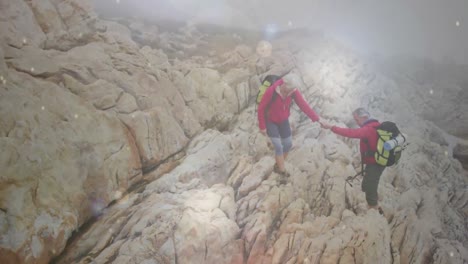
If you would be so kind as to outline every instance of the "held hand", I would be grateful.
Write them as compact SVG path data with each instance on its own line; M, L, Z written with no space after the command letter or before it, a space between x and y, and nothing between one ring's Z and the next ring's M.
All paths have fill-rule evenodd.
M333 126L323 121L319 121L320 124L322 128L327 129L329 129Z
M260 130L261 134L265 135L263 136L267 136L267 134L266 129L262 129L264 130Z

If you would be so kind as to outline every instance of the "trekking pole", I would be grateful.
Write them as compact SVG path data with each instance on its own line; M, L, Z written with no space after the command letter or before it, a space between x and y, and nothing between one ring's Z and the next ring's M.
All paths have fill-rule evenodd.
M362 175L363 171L359 172L356 175L352 176L348 176L346 179L346 183L347 183L352 187L353 187L352 183L350 183L360 175Z

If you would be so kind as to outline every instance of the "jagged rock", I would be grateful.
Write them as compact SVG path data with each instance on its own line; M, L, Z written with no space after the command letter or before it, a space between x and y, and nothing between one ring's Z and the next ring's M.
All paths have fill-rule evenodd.
M132 40L131 35L131 31L125 26L121 24L115 22L109 21L99 21L99 27L105 28L105 31L100 33L101 38L107 43L118 46L128 52L134 50L138 49L138 45Z
M186 76L187 80L191 86L190 88L195 91L196 95L199 99L188 103L188 105L192 110L202 126L210 126L212 122L220 121L229 122L232 118L234 113L238 113L239 109L237 96L235 92L226 82L222 80L220 75L216 70L198 68L200 69L194 69Z
M160 50L154 50L147 46L144 46L144 47L140 49L140 53L148 60L148 65L150 68L154 67L160 69L167 69L171 68L171 64L169 63L168 58L166 54Z
M159 30L157 26L153 25L146 25L142 23L138 22L131 22L129 26L129 27L132 31L132 35L135 42L139 43L142 45L148 45L152 47L158 46L157 45L159 41Z
M65 51L88 41L95 33L97 29L95 24L96 20L96 16L93 9L90 1L76 1L72 0L66 1L44 0L46 1L32 1L28 2L40 27L47 37L45 44L45 48L50 49L55 49Z
M33 13L25 1L16 1L2 0L0 3L0 16L2 19L0 22L0 27L2 46L10 45L17 48L20 48L26 45L31 45L37 47L42 47L46 39L46 37L38 24Z
M200 178L203 183L210 186L216 183L225 183L229 177L232 170L237 163L237 159L233 157L233 151L230 142L230 138L212 130L208 130L193 139L188 148L186 157L180 166L173 171L161 177L159 181L148 185L149 189L156 187L159 192L173 189L176 182L189 182L195 178Z
M0 141L3 149L8 149L1 156L2 176L0 180L2 192L0 196L2 212L2 223L8 228L1 235L1 249L23 262L47 262L51 257L60 253L74 230L90 218L100 213L101 209L126 189L141 178L141 164L132 139L126 128L115 118L111 118L93 111L91 107L53 83L36 79L29 75L9 70L7 88L1 90L2 134ZM18 105L22 105L22 110L18 110Z
M468 258L465 220L467 216L466 172L451 153L463 153L460 142L446 134L443 113L447 113L447 121L462 120L452 131L463 132L463 115L450 109L463 109L463 80L438 84L450 84L448 94L420 95L429 82L396 80L388 72L367 63L333 40L299 31L285 34L271 42L272 56L262 57L253 53L253 44L258 40L236 34L216 34L189 25L173 32L143 24L121 20L107 21L96 18L87 1L68 1L51 0L40 2L0 3L3 20L0 24L4 44L0 49L0 72L0 144L3 151L0 155L0 262L46 263L64 250L67 239L89 219L97 215L54 262L61 263L192 263L373 263L466 262ZM357 140L339 137L313 123L293 105L290 121L293 133L293 147L286 161L286 169L291 175L284 184L279 184L280 175L272 171L274 152L268 138L259 133L252 97L256 94L260 80L267 74L283 74L292 69L303 77L302 94L321 117L341 126L353 126L351 111L358 106L368 107L376 119L396 121L410 141L399 164L383 172L378 191L384 216L368 209L358 178L350 186L344 179L360 171ZM443 110L441 115L434 115L433 124L422 119L427 108ZM150 172L142 177L142 169Z
M11 65L15 70L28 73L34 76L38 76L47 77L58 73L60 69L56 62L52 58L55 54L43 51L43 50L31 46L21 49L21 56L13 59L7 60L7 63Z
M118 99L117 106L117 112L123 114L129 114L134 112L138 110L138 105L137 107L136 101L134 97L127 93L123 93L121 97Z
M167 110L160 108L154 108L144 112L138 111L126 116L121 116L120 118L126 125L134 136L140 155L144 167L150 166L162 162L165 158L177 153L183 149L188 141L182 129Z
M0 83L1 81L3 86L3 82L7 77L7 66L4 59L5 56L4 53L3 49L0 45L0 74L1 76Z

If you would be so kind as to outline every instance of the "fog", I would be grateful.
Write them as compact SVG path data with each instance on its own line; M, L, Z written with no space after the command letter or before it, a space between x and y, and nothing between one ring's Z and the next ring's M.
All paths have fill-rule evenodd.
M287 1L271 0L140 0L94 0L97 12L106 17L121 16L133 16L153 20L167 19L177 21L189 20L195 23L209 23L223 26L269 30L277 30L300 27L323 31L326 35L330 35L359 52L371 55L424 57L433 59L440 62L468 64L468 0L391 0L384 1L366 0L291 0Z

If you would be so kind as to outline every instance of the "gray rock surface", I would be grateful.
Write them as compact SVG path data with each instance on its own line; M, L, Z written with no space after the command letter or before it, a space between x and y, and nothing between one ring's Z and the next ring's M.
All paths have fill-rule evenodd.
M402 72L370 63L336 42L321 35L292 32L272 42L272 56L262 57L255 53L257 39L242 35L202 30L189 23L173 31L135 21L98 19L87 1L0 1L0 28L2 32L0 50L0 207L0 263L205 263L468 263L468 241L466 220L468 216L467 172L459 161L466 157L466 142L454 136L465 137L464 82L451 82L446 92L431 96L421 93L421 88L449 83L444 78L423 83L402 77ZM259 82L266 74L282 74L290 70L300 73L304 83L302 91L306 99L322 118L341 126L352 125L351 111L358 106L368 107L376 119L396 121L410 142L399 164L384 171L379 187L379 201L386 213L383 217L374 210L368 210L359 182L347 185L343 179L360 171L357 141L337 136L313 123L293 105L290 119L293 132L293 148L286 163L290 176L285 184L279 184L280 176L273 171L273 151L268 139L259 133L252 97L256 94Z

